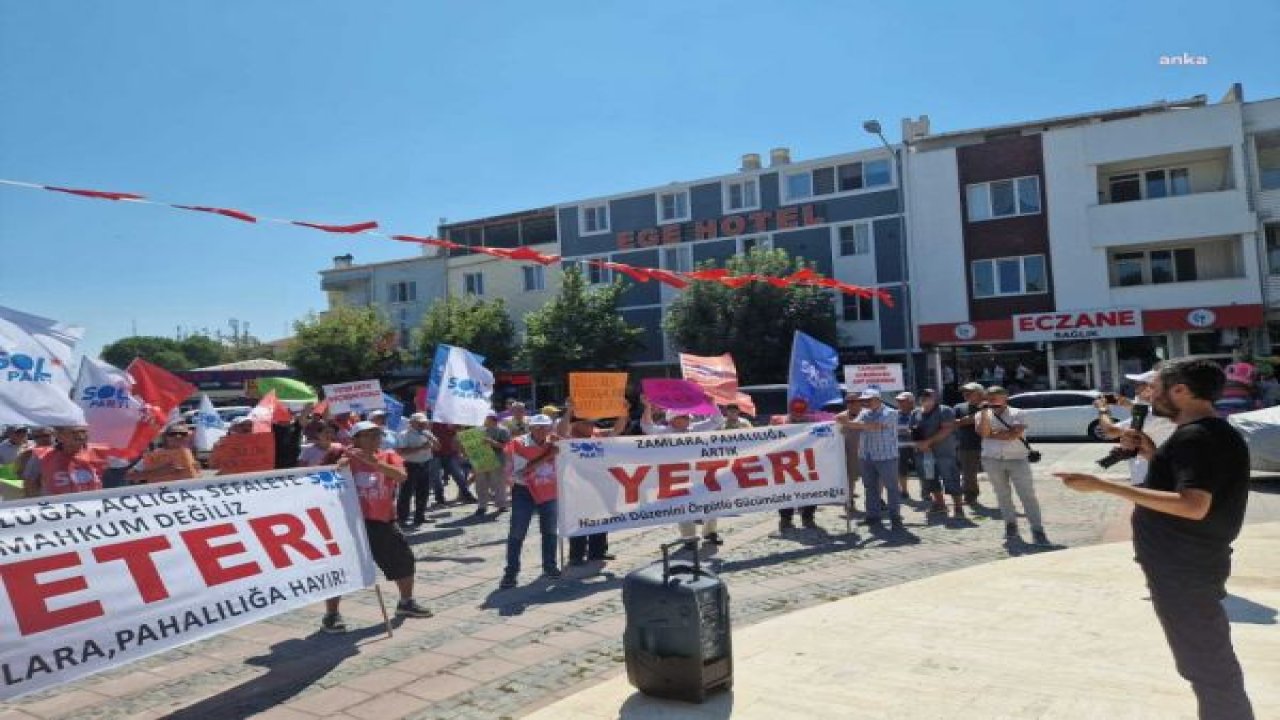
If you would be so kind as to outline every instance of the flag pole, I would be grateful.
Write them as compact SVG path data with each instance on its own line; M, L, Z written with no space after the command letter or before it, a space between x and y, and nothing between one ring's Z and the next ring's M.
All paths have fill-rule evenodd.
M393 638L393 630L387 610L380 584L376 583L374 585L380 608L381 609L388 638Z

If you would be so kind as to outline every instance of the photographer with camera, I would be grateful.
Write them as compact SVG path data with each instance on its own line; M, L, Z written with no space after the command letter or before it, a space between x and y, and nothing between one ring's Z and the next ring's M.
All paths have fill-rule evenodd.
M1103 433L1111 440L1119 440L1129 428L1143 432L1151 437L1156 446L1163 444L1177 428L1171 420L1149 412L1152 394L1152 383L1157 375L1157 369L1139 374L1126 374L1126 378L1135 383L1135 399L1131 401L1122 395L1103 394L1093 403L1099 412L1099 425ZM1097 463L1104 469L1109 468L1123 460L1128 460L1130 472L1130 483L1135 486L1143 485L1147 474L1149 461L1135 451L1118 446ZM1109 411L1112 404L1129 409L1132 419L1117 422Z
M977 414L976 429L982 440L982 462L997 496L998 502L1006 528L1006 538L1018 537L1017 513L1012 496L1015 488L1030 525L1035 544L1047 545L1049 541L1043 527L1041 513L1033 482L1030 455L1031 451L1024 439L1026 423L1020 410L1008 406L1008 390L999 386L992 386L986 390L988 406Z

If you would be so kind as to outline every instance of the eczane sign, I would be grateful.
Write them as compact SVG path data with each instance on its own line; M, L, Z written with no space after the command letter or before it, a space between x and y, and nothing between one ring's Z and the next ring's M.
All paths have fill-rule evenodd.
M1140 336L1144 334L1141 310L1136 308L1114 308L1108 309L1054 312L1017 315L1013 317L1013 328L1014 340L1020 342L1066 340L1080 340Z

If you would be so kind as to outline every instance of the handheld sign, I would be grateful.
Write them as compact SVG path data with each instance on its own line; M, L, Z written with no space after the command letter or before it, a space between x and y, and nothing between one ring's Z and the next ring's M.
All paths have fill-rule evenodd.
M575 416L587 419L615 418L628 414L628 408L625 396L628 374L624 372L570 372L569 377L569 393Z
M477 472L487 472L501 468L501 463L494 449L487 443L487 436L484 430L480 428L471 428L460 432L456 436L473 469Z
M228 434L214 447L209 460L210 466L216 469L219 475L224 475L271 470L275 465L275 450L274 435L270 433Z
M680 379L649 378L642 380L642 389L645 396L651 404L669 411L682 411L697 415L715 415L716 408L703 389L691 381Z

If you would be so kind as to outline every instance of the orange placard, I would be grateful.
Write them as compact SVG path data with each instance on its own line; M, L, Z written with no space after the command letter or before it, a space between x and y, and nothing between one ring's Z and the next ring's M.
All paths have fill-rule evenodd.
M624 372L570 372L569 377L569 392L575 416L587 419L615 418L628 414L628 407L625 397L628 375Z
M252 433L250 434L234 434L223 437L213 448L210 458L210 466L216 469L218 475L226 475L270 470L274 468L275 458L275 448L274 435L270 433Z

